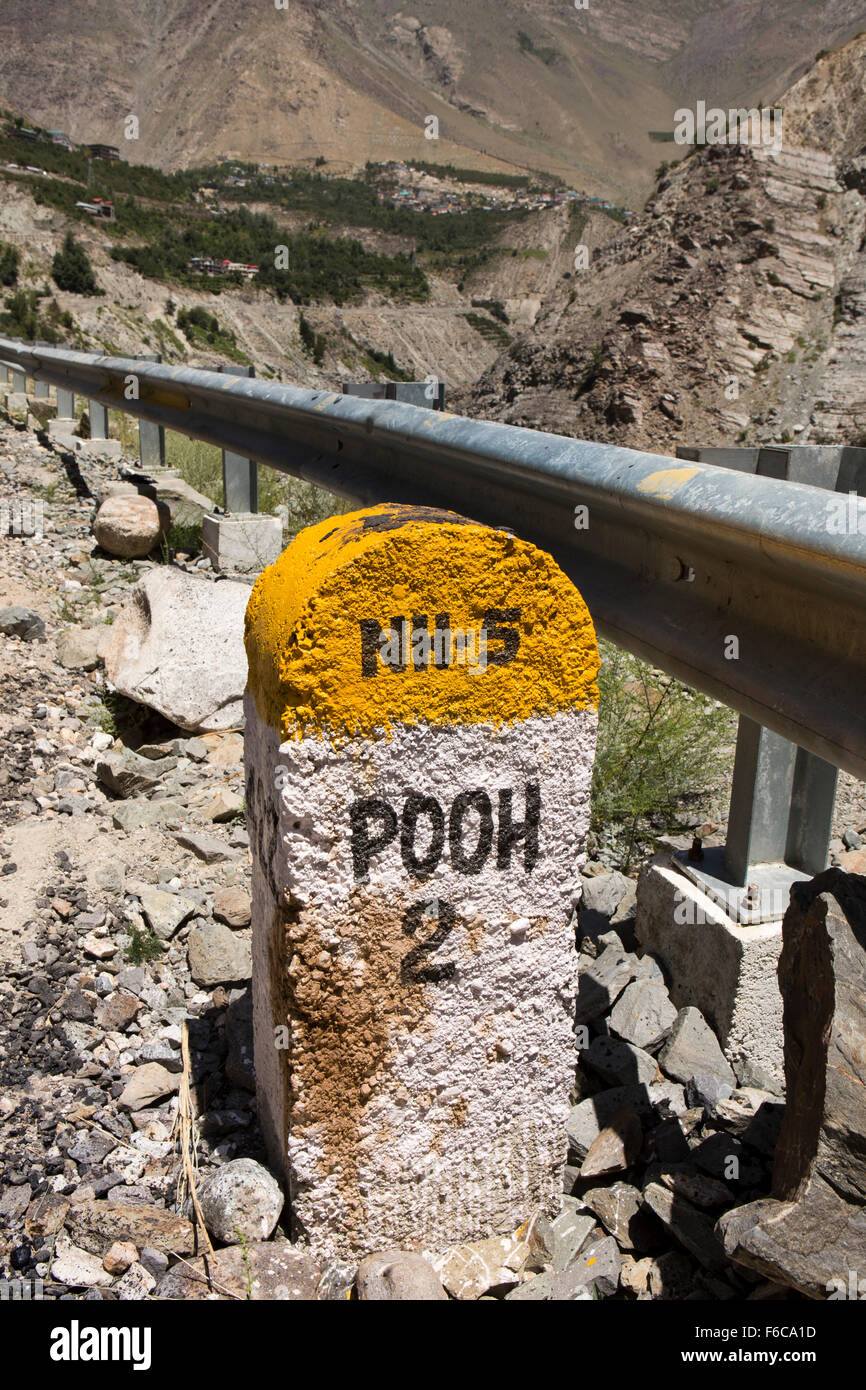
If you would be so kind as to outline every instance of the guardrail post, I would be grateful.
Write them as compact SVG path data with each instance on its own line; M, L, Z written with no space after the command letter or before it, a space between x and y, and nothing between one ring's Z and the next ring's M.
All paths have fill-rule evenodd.
M23 370L13 365L11 372L12 394L26 394L26 375Z
M257 573L276 560L283 548L282 523L278 517L258 514L258 466L257 461L223 449L223 475L226 515L214 514L204 516L202 524L202 553L210 559L214 569L242 573ZM218 370L226 375L253 378L255 369L250 365L237 367L233 364L224 364Z
M797 750L795 745L742 715L739 722L729 815L725 862L733 884L746 887L751 866L757 864L780 863L784 861Z
M252 852L255 1060L260 1116L274 1164L288 1179L294 1231L334 1255L360 1255L394 1245L433 1246L516 1230L538 1207L558 1207L565 1153L564 1128L576 1059L573 1017L577 970L572 914L584 855L596 730L598 658L593 626L581 596L548 554L509 534L428 507L382 506L329 519L302 532L255 584L247 610L246 800Z
M99 402L91 399L89 403L90 435L92 440L109 440L109 421L108 408Z
M34 394L37 399L50 399L50 387L48 382L37 379L34 382Z
M827 868L839 770L827 761L798 747L795 764L784 861L812 877Z
M164 426L139 418L139 451L141 467L144 472L164 470L166 466L165 431ZM138 354L138 361L161 363L161 354Z
M58 386L56 390L56 409L54 418L47 420L47 430L49 437L57 439L63 444L73 447L72 440L77 424L75 413L75 398L73 392Z
M222 450L222 461L225 510L231 514L252 514L258 511L258 467L256 461L227 450ZM238 377L254 378L254 369L253 365L239 366L231 364L222 364L218 369L221 373Z

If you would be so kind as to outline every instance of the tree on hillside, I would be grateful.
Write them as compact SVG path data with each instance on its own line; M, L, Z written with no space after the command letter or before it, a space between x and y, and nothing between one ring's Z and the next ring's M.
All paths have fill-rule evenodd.
M97 295L101 293L99 289L88 256L83 248L69 232L65 238L62 250L55 255L52 267L52 277L60 290L87 295Z
M11 244L0 243L0 283L4 286L11 286L17 283L20 255L18 248Z

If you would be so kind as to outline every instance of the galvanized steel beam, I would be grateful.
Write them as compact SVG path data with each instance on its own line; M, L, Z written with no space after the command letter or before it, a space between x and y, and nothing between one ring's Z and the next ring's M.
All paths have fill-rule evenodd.
M830 525L832 494L810 486L403 405L258 381L231 379L214 372L25 345L0 339L1 357L61 387L270 465L362 503L391 502L441 506L516 532L551 551L580 589L601 633L795 743L862 778L866 776L866 525L840 533ZM126 401L122 383L131 372L139 378L139 399ZM739 659L729 660L729 636L739 639ZM555 643L555 632L536 639Z

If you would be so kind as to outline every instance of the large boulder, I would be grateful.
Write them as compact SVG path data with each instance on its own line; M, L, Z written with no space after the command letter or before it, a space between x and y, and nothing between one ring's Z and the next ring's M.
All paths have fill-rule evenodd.
M112 555L124 558L142 558L147 556L156 544L167 520L167 511L161 512L156 502L147 497L136 494L110 497L100 505L93 523L93 534L101 548Z
M784 1004L785 1064L787 1107L774 1154L773 1197L738 1208L723 1217L718 1227L730 1258L814 1298L836 1297L850 1270L861 1268L866 1241L866 1048L866 879L832 868L808 882L794 885L783 925L783 945L779 963L779 982Z
M150 570L132 591L131 600L111 627L102 650L108 679L120 693L152 708L181 727L192 731L236 728L243 724L242 699L247 677L247 663L243 640L245 612L250 590L246 583L228 580L212 581L167 566Z

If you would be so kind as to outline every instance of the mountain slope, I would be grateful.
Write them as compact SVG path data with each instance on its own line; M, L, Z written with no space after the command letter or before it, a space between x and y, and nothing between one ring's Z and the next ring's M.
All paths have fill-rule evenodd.
M453 407L474 414L612 442L671 451L677 443L785 442L862 443L866 437L866 168L863 134L866 38L820 61L784 98L787 141L781 151L716 146L697 151L663 177L645 211L553 300L534 325ZM791 139L823 140L824 149L786 143ZM844 103L844 115L837 114L829 96Z
M287 9L226 0L54 0L49 16L37 0L4 0L0 97L79 140L124 144L126 116L138 116L141 136L127 157L168 167L204 162L222 154L284 164L321 157L341 168L396 157L545 169L616 201L639 200L660 154L648 132L672 129L675 107L704 99L726 105L775 96L813 57L817 47L837 44L866 21L866 0L828 0L818 8L809 0L738 0L720 8L709 0L610 0L582 11L558 0L417 0L410 13L387 0L289 0ZM438 141L425 139L423 122L431 114L441 121Z

